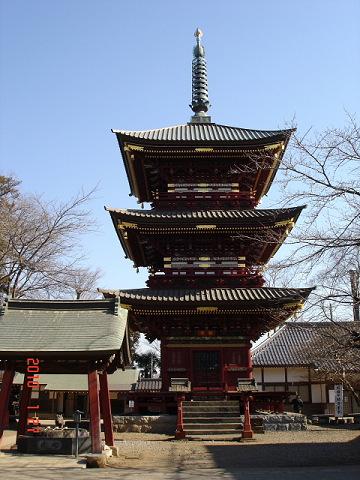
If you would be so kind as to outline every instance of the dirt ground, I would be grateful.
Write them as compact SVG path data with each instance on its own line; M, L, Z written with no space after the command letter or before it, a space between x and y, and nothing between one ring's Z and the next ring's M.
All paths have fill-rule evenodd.
M241 467L260 467L305 466L354 465L360 464L360 433L359 426L338 428L322 427L310 425L308 431L296 432L271 432L256 435L254 441L249 442L227 441L174 441L171 437L164 435L129 433L116 433L116 443L119 448L119 458L114 457L109 460L109 468L138 468L140 464L145 470L160 469L179 470L209 468L225 468L227 471Z

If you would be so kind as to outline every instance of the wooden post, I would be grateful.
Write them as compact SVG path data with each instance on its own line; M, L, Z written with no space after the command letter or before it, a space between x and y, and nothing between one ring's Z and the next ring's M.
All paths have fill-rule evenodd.
M90 428L92 447L92 453L101 453L101 433L100 414L99 391L99 383L98 374L95 368L88 371L88 386L89 396L90 418Z
M244 412L244 423L242 433L242 438L245 439L249 439L253 438L253 433L251 425L251 421L249 403L249 395L245 395L243 400Z
M285 409L285 398L283 398L279 400L279 402L278 409L279 413L283 414Z
M107 373L105 370L103 373L99 374L100 386L100 402L103 421L104 422L105 440L106 445L110 446L114 446L113 424L111 412L111 405L109 393Z
M31 397L32 388L28 387L28 378L25 372L22 390L20 399L19 412L19 421L17 435L17 440L20 434L25 436L27 428L27 423L29 415L28 407L30 403Z
M264 369L265 368L261 367L261 390L264 391L265 391L265 380Z
M162 391L168 391L169 387L168 369L169 365L168 364L168 360L167 349L165 345L165 339L162 338L160 347L161 351L161 369L162 387Z
M0 443L3 433L4 429L8 426L8 418L9 414L8 407L10 397L11 389L15 372L14 366L10 364L6 364L6 366L3 375L1 388L0 395Z
M177 424L176 428L175 437L176 440L183 439L185 438L185 435L183 421L183 410L182 403L185 399L185 395L178 395L177 398Z

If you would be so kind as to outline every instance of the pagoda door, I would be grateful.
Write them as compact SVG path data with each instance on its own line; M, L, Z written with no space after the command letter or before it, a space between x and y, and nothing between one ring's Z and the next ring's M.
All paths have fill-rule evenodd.
M193 351L193 383L195 387L217 387L221 386L220 351Z

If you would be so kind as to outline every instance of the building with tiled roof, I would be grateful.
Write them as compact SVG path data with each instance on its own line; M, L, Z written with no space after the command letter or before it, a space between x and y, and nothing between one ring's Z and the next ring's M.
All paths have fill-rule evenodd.
M117 299L91 300L34 300L10 299L5 302L0 310L0 369L5 366L6 361L12 360L15 366L15 371L23 373L26 369L26 359L32 356L36 356L42 360L42 373L64 373L68 370L74 373L87 373L90 358L94 361L106 361L108 371L114 371L130 362L130 357L127 318L127 311L122 309Z
M351 340L355 332L360 332L360 324L353 322L288 322L268 336L259 344L252 349L254 375L260 390L264 392L274 392L299 393L304 401L308 412L321 413L325 411L332 413L334 409L333 397L334 383L337 378L341 380L342 374L351 376L351 382L359 376L360 381L360 350L351 346ZM360 411L360 409L351 393L347 392L345 396L345 410L352 412ZM354 388L360 388L360 382L356 382Z

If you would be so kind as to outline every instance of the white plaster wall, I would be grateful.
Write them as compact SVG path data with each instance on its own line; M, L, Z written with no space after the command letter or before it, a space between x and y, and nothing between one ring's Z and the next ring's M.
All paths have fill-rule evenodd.
M253 371L253 376L255 379L257 383L261 383L261 368L254 368Z
M281 367L277 368L264 368L264 381L265 383L278 382L285 382L285 371L284 367ZM260 376L260 382L261 380L261 374Z
M291 382L307 382L308 380L308 369L306 368L299 368L291 367L293 368L288 368L288 383L291 384Z
M312 403L326 403L326 388L325 384L313 384L311 385Z

